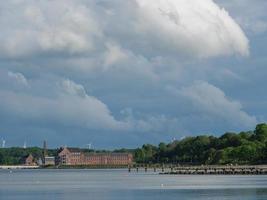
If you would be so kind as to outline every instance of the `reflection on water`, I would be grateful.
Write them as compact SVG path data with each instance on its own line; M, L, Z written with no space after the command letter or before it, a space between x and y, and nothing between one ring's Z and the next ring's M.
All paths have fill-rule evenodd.
M206 200L210 199L215 200L267 200L267 176L191 176L159 175L155 173L128 173L127 170L16 170L11 173L7 170L2 170L0 173L0 200L15 200L19 199L26 200L46 200L50 199L69 200L97 199L104 200L115 200L120 199L129 200L138 199L155 200L159 199L166 200L170 199L193 200L191 199Z

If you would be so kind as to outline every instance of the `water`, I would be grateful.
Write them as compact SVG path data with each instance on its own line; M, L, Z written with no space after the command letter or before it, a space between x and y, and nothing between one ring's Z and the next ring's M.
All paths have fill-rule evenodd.
M160 175L151 172L145 173L128 173L127 170L15 170L11 172L8 170L0 170L0 200L54 200L113 200L195 200L251 200L267 200L267 176L198 176L182 175L178 176L174 175Z

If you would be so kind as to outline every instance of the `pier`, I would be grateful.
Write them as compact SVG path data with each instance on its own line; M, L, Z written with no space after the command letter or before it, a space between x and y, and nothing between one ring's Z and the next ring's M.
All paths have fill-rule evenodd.
M156 165L152 166L140 165L136 165L134 166L130 166L128 171L131 172L142 172L140 171L146 172L150 171L151 172L158 172L161 174L185 175L267 175L267 165L234 165L236 166L230 165L223 165L209 166L205 165L199 166L187 166L165 165Z

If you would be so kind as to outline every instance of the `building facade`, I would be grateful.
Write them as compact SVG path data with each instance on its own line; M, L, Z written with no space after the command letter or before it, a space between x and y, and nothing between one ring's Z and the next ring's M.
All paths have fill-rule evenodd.
M54 165L55 165L55 157L51 156L45 156L44 159L43 165L47 166Z
M126 153L93 153L83 152L79 149L71 148L64 147L66 148L61 148L58 154L57 160L57 164L60 165L70 165L72 166L83 165L100 166L98 165L105 166L122 166L131 165L133 161L133 157L132 154Z
M35 166L36 164L36 163L33 156L30 154L27 156L22 158L22 164L26 166Z

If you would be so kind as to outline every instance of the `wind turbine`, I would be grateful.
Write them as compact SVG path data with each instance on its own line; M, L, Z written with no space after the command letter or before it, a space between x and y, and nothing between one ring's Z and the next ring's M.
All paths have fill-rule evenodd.
M90 143L86 145L90 151L91 148L92 150L92 144Z
M6 142L3 138L2 141L2 148L5 148Z

